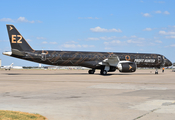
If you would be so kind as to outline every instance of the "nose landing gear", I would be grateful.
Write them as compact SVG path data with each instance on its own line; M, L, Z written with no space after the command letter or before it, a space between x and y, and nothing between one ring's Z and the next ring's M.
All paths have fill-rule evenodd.
M158 69L156 68L155 74L158 74Z

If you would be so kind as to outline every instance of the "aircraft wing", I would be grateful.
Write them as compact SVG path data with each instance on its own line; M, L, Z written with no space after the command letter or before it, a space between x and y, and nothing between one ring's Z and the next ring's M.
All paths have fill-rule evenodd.
M124 63L131 62L129 61L125 61L127 60L121 61L120 60L120 59L117 55L113 54L111 55L107 58L103 60L103 61L98 63L98 65L112 66L114 66L118 67L119 64Z
M101 62L99 62L99 65L104 65L113 66L117 66L120 61L119 57L117 55L113 54L111 55L107 58L105 59Z

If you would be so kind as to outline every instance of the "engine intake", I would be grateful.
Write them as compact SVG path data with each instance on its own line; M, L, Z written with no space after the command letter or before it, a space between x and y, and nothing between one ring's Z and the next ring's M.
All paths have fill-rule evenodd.
M136 71L136 67L137 67L135 63L136 62L127 62L125 63L120 63L118 64L118 68L120 72L135 72Z

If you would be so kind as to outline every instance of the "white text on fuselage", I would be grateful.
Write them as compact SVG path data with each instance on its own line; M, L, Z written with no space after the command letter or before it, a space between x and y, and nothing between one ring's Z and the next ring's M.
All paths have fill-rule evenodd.
M135 59L134 62L138 63L142 62L149 63L155 63L155 59Z

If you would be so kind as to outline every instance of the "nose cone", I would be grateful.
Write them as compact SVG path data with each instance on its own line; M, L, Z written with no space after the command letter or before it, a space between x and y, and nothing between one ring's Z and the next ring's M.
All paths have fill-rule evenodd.
M166 66L172 66L172 62L171 61L167 59L165 65Z

